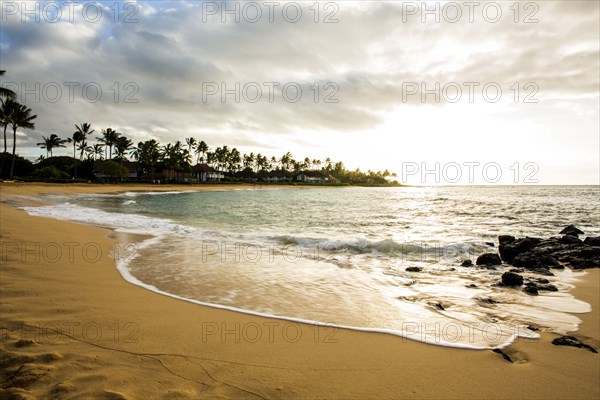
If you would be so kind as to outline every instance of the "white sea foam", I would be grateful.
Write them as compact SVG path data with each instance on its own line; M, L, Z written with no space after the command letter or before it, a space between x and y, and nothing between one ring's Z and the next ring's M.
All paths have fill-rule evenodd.
M189 233L202 231L202 229L174 223L171 220L132 214L107 212L102 210L77 205L66 202L62 204L42 206L40 207L21 207L31 215L58 219L92 225L103 226L111 228L121 232L140 234L160 235L172 233Z

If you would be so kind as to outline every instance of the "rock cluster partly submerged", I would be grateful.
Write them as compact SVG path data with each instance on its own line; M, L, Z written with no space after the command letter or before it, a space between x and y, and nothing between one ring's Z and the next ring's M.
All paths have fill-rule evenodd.
M573 225L569 225L559 233L564 236L551 237L547 239L532 237L518 238L508 235L502 235L498 237L499 247L498 245L499 254L493 253L486 253L479 256L476 261L476 266L494 269L498 265L507 264L514 267L502 275L502 279L497 286L520 287L524 285L524 291L532 295L537 295L539 291L557 291L556 287L544 279L540 278L533 280L524 281L523 276L519 274L525 271L541 275L552 276L551 269L563 269L567 267L573 269L600 268L600 237L588 237L582 240L578 236L585 233ZM470 266L470 263L463 262L462 266Z

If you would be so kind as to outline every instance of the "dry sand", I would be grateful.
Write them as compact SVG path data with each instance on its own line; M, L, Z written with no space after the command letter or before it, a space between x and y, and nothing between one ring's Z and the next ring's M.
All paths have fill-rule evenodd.
M109 230L31 216L9 204L11 195L33 195L43 192L113 192L127 190L181 190L189 187L60 185L18 185L0 184L0 237L2 244L0 279L0 399L19 398L180 399L213 398L315 399L408 399L459 398L596 399L600 397L600 355L579 348L554 346L549 342L558 335L546 333L538 340L521 341L506 349L519 363L510 363L494 352L451 349L403 339L395 336L319 327L264 318L200 306L154 293L126 282L120 275L110 254L111 246L125 239ZM577 298L592 304L593 312L579 315L583 322L576 336L597 347L599 343L599 270L590 270L573 292ZM218 186L201 186L194 189L223 189Z

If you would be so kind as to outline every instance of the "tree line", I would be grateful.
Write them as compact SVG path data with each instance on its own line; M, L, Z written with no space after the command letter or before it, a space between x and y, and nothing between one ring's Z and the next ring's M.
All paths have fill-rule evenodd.
M75 124L75 130L69 137L63 138L54 133L42 139L37 145L46 151L46 156L41 156L37 161L38 165L51 165L44 161L54 158L54 149L72 147L72 159L80 161L112 160L122 165L126 161L137 161L145 172L153 173L167 169L182 173L190 173L194 164L206 164L232 179L247 180L260 180L269 174L276 173L283 177L309 171L313 171L322 176L329 176L340 182L355 184L385 184L396 175L387 171L371 171L363 172L358 169L349 172L341 161L333 162L329 157L324 160L307 158L296 160L289 151L279 157L265 155L258 153L242 154L236 147L231 148L226 145L212 149L205 141L190 137L184 140L162 145L153 139L138 142L136 146L128 137L112 128L101 129L94 137L96 131L88 121L80 124ZM13 132L11 167L7 177L12 180L16 155L16 133L18 128L34 129L33 121L36 117L29 108L15 101L15 93L0 86L0 121L4 126L4 153L2 157L2 165L8 157L6 132L9 126ZM1 166L0 172L5 171Z

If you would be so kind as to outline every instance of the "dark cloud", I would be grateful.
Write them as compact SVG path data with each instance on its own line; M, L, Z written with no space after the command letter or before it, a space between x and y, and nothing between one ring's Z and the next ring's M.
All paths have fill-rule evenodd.
M39 116L35 135L58 133L63 136L70 135L74 124L90 120L98 130L108 126L125 131L136 141L149 137L173 141L188 136L190 131L223 142L234 140L241 146L256 142L267 148L272 143L268 136L291 137L298 130L353 132L375 128L383 123L385 114L406 104L421 104L420 91L407 99L403 97L403 83L414 82L428 84L455 82L498 82L506 91L513 82L536 82L542 96L577 98L597 95L599 62L598 2L537 2L536 24L515 23L507 2L503 4L504 16L499 23L485 22L478 11L472 24L465 14L459 23L433 22L422 23L419 15L403 16L402 2L337 3L336 23L321 23L330 10L320 9L319 23L314 23L310 3L302 3L303 18L298 23L288 23L277 10L273 23L264 16L257 24L245 21L221 23L219 17L204 18L201 1L177 2L139 2L138 23L115 23L107 18L92 24L79 18L72 22L45 23L25 22L9 17L1 26L0 48L1 68L9 71L3 80L33 87L34 83L62 82L97 83L103 90L103 97L95 104L85 100L78 91L73 101L63 98L55 103L42 100L29 104ZM265 90L264 82L279 82L274 102L269 101L266 90L259 102L233 101L230 95L224 104L218 95L203 101L203 85L212 82L228 86L257 84ZM303 98L295 104L282 98L281 86L296 81L302 88ZM337 103L324 103L326 83L334 83L339 90L335 96ZM311 87L316 81L320 89L316 102ZM128 94L138 103L123 103ZM125 89L127 83L133 83L138 90ZM520 19L528 14L521 8ZM115 102L115 87L120 90ZM432 105L443 107L444 101Z

